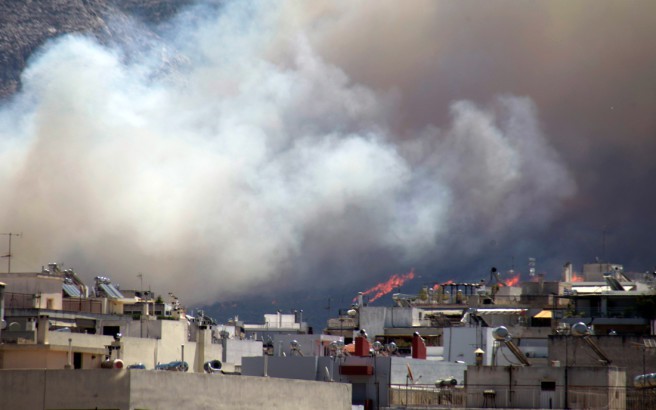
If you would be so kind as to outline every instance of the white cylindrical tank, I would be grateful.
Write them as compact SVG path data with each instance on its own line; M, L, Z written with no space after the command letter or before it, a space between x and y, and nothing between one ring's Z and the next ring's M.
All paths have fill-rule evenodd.
M588 334L589 330L587 326L584 322L579 322L571 326L571 334L575 336L583 336Z
M507 340L510 336L508 329L504 326L500 326L493 331L492 334L495 339L495 340L502 341Z

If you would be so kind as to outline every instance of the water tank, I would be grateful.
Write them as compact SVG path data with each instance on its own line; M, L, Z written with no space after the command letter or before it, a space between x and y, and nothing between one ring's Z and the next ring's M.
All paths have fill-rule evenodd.
M587 326L583 322L579 322L571 326L571 334L575 336L583 336L588 334L589 330Z
M219 372L222 367L222 364L220 360L215 360L217 359L206 362L203 367L206 373L210 373L210 374Z
M653 373L646 375L646 383L648 387L656 387L656 373Z
M114 368L115 369L121 369L124 367L124 363L121 359L117 359L111 360L113 359L109 359L101 362L101 368L110 369Z
M439 379L435 382L435 386L437 387L441 387L456 386L457 384L457 379L456 379L452 377L448 377L443 379Z
M495 339L499 341L503 341L507 340L510 336L510 334L508 330L505 326L500 326L493 331L492 334Z
M656 373L651 373L649 374L645 374L639 375L634 378L634 387L643 389L646 388L656 388Z

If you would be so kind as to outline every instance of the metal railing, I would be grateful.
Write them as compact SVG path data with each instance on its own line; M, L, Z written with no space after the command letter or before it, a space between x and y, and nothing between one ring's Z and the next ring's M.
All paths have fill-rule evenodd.
M33 294L29 294L9 292L5 292L4 297L5 309L28 309L37 307L37 302L38 296Z
M626 410L635 410L652 409L656 409L656 389L645 389L627 388L626 393Z
M64 298L62 301L62 310L65 311L77 312L92 313L102 313L102 304L100 301L80 298Z
M433 408L556 408L602 410L632 410L656 408L656 392L647 392L623 387L606 387L570 386L566 391L561 385L555 390L543 390L538 386L515 386L511 388L498 386L438 387L431 385L407 385L397 384L390 386L389 395L389 406L394 407Z
M39 300L40 296L35 294L30 294L10 292L5 292L4 295L5 309L33 309L39 307ZM62 298L62 311L92 313L102 313L102 305L101 301L82 298Z
M543 390L538 386L511 386L513 388L497 386L467 386L467 408L491 408L495 407L516 408L558 408L603 410L624 410L626 406L626 390L624 386L619 387L569 386L559 386L554 390Z
M391 384L389 392L390 395L389 400L390 406L405 406L435 408L464 408L466 404L466 392L464 388L460 387L435 387L435 385L422 385L416 384L407 386L403 384Z

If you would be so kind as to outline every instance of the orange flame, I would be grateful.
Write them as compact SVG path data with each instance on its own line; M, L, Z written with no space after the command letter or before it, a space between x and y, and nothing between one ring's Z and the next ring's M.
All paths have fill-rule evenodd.
M403 285L407 281L413 279L415 275L414 270L412 270L405 274L395 274L390 277L387 281L380 283L369 289L363 292L364 296L372 294L374 295L368 300L372 302L389 293L395 288ZM354 297L354 302L356 299Z
M583 276L575 275L577 274L572 274L571 282L583 282L584 280Z
M505 280L506 285L509 286L517 286L520 280L520 274L515 275L515 276Z

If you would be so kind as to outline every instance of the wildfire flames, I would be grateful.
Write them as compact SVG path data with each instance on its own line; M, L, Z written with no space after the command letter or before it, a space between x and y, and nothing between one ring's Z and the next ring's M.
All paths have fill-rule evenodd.
M404 274L395 274L390 277L387 281L380 283L369 289L363 292L363 296L374 294L368 301L372 302L389 293L395 288L403 285L407 281L413 279L415 276L414 269L409 272ZM354 302L356 299L354 297Z
M506 285L509 286L517 286L520 280L520 274L518 274L514 276L505 280Z
M583 276L575 275L577 274L572 274L571 281L572 282L583 282L584 280Z

